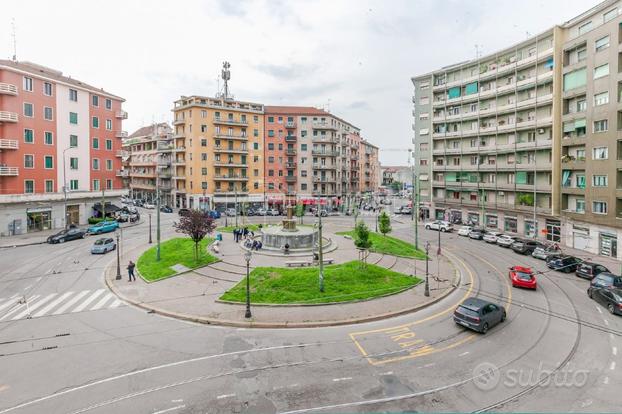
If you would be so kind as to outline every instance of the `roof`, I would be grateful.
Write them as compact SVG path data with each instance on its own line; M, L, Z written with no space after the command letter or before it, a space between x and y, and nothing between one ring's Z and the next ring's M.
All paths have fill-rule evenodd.
M154 129L154 124L146 126L140 128L128 136L128 138L144 137L147 136L153 135ZM163 126L161 127L168 126L168 124L166 123L160 123L155 125L157 127Z
M98 88L67 76L64 76L61 71L53 69L27 61L21 62L10 60L4 60L0 59L0 69L3 65L8 68L26 72L30 74L40 76L49 79L75 86L75 87L85 89L94 93L105 95L116 100L125 101L125 99L106 91L102 88Z
M330 113L324 110L313 107L297 106L270 106L266 105L264 108L264 113L267 115L272 114L295 115L312 115L329 116L334 118L358 130L360 129L349 122Z
M461 306L467 307L467 308L475 310L480 308L486 305L492 303L485 300L473 297L469 297L465 301L461 303Z

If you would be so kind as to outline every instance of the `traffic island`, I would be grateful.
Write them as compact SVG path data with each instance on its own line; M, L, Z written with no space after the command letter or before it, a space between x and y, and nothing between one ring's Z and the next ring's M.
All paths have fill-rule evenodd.
M387 254L396 256L413 258L419 260L425 260L426 256L424 251L416 249L414 245L400 239L374 232L369 232L369 239L371 242L371 246L369 250L376 253ZM355 230L351 230L352 231L337 232L336 235L346 236L353 241L356 236Z

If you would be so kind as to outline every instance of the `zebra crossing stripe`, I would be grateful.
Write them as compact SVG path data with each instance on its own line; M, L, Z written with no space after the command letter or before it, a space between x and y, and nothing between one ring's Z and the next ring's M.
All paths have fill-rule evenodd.
M109 293L103 297L98 303L91 308L90 309L91 311L100 309L100 308L104 306L104 304L112 298L113 298L113 294Z
M121 305L123 302L122 303L119 299L115 299L115 301L108 307L111 308L115 308Z
M9 317L15 313L26 307L26 304L20 304L14 308L0 318L0 321L5 319ZM26 299L28 301L26 302L31 302L35 300L41 296L39 295L35 295L31 297Z
M16 303L17 303L17 298L11 298L5 303L1 305L0 306L0 311Z
M32 317L39 317L44 315L74 293L75 292L71 291L65 293L52 302L42 309L35 313Z
M25 307L27 308L23 310L23 311L11 319L13 320L17 320L22 318L28 315L33 311L37 309L58 295L55 293L51 294L41 299L37 302L31 305Z
M72 306L90 291L91 290L84 290L78 294L71 299L66 303L54 312L53 311L52 315L56 315L60 314L64 312Z
M98 289L90 296L73 310L72 313L80 312L84 310L88 305L103 293L104 293L104 289Z

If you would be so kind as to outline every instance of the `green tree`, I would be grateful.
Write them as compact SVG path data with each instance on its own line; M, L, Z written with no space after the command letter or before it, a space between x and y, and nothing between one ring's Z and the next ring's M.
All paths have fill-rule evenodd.
M379 217L378 220L379 220L378 224L379 230L384 236L392 231L392 229L389 216L384 210Z
M355 246L361 249L368 249L373 245L369 237L370 232L368 228L363 221L357 223L355 230L355 238L354 242Z
M300 203L296 205L295 212L296 217L300 218L299 219L299 223L302 224L303 224L304 211L304 205Z
M185 234L191 238L195 245L194 254L195 252L195 261L198 261L199 251L199 244L206 235L213 232L216 227L216 224L213 219L209 217L208 213L197 209L192 209L185 215L179 217L179 222L173 223L173 226L177 232Z
M403 183L398 181L393 181L390 185L391 189L395 192L399 192L403 187Z

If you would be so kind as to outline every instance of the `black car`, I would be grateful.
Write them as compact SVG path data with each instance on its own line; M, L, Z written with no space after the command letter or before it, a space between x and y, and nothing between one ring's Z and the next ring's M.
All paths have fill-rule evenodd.
M588 287L587 293L589 297L607 308L611 314L615 314L622 315L622 289L611 289L595 287Z
M622 277L613 274L609 272L602 272L593 278L590 283L591 287L606 288L622 288Z
M592 279L599 274L603 272L610 272L607 268L599 264L592 262L582 262L577 268L576 272L576 276L588 279Z
M187 216L189 213L189 209L184 208L180 208L178 212L179 216Z
M582 261L582 260L576 257L566 255L562 255L558 257L547 261L547 266L552 269L567 273L575 272Z
M86 232L78 228L72 228L60 231L59 233L52 235L47 238L47 243L53 244L58 243L63 243L66 241L84 238L86 236Z
M506 318L506 312L503 307L487 301L477 298L472 297L466 299L462 304L458 306L454 312L453 318L455 323L468 328L485 334L488 330L499 323L503 322Z
M530 254L537 248L542 246L541 243L534 240L522 239L518 239L510 246L513 251L517 253L525 255Z
M160 207L160 211L166 213L172 213L173 211L173 209L169 206L165 205Z
M134 205L138 207L143 207L144 205L144 201L141 199L134 199L133 202Z

